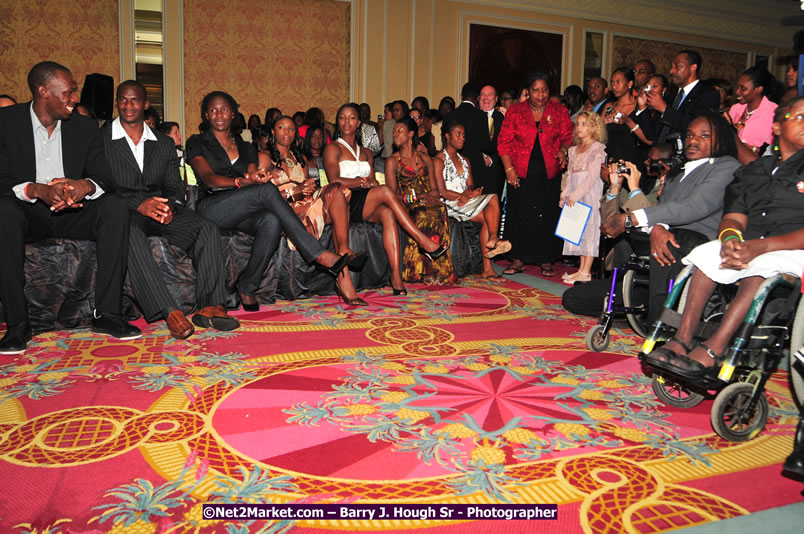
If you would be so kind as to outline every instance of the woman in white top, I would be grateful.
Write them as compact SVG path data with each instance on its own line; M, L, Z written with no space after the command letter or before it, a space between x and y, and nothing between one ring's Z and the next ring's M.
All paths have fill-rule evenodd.
M509 241L498 239L498 234L500 215L500 204L496 194L482 194L482 188L473 189L473 181L469 162L459 154L465 143L465 128L460 122L453 120L445 121L442 130L445 142L445 149L434 157L435 176L440 194L447 208L449 216L460 221L470 220L482 224L479 236L484 252L482 278L494 281L505 280L496 274L492 266L491 258L510 251L512 245Z
M356 105L348 103L341 106L336 115L335 142L329 143L324 152L324 165L328 181L346 186L350 191L350 221L355 222L366 221L383 225L383 241L391 269L391 284L395 295L406 295L400 268L400 241L397 223L411 236L431 259L436 259L445 253L446 249L431 240L416 227L402 202L389 187L379 185L374 175L372 152L361 146L359 135L360 125L359 110Z

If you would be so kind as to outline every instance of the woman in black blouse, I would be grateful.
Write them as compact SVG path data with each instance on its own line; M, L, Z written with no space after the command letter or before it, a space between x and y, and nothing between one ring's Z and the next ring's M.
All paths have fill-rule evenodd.
M189 137L186 146L186 157L201 185L197 209L200 214L216 223L221 229L242 231L255 237L249 262L239 277L238 289L244 309L255 312L259 307L255 296L262 274L276 249L283 229L307 262L316 262L336 277L350 258L346 256L340 257L326 249L310 235L276 187L265 169L257 169L258 158L253 146L243 141L231 125L239 107L233 98L225 92L215 91L205 96L201 105L201 134Z
M718 240L700 245L682 260L683 264L695 266L690 283L689 294L676 335L668 342L647 355L646 361L654 366L671 370L675 374L694 380L704 377L712 367L721 365L730 341L747 314L756 292L765 278L781 273L800 277L804 269L804 186L801 181L801 170L804 165L804 97L799 97L775 111L773 130L778 150L738 169L733 182L726 187L723 215L718 230ZM693 348L691 344L705 306L717 283L733 284L739 281L739 289L713 335ZM653 255L666 261L669 256L667 243L653 249Z

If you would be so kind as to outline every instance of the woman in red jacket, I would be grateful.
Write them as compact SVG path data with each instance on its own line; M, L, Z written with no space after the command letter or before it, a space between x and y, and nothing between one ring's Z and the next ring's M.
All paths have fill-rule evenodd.
M522 271L525 263L539 264L544 276L553 276L552 263L561 255L563 242L553 234L561 211L555 199L561 195L561 169L566 166L568 150L572 142L572 124L567 110L562 104L550 100L550 76L543 72L531 72L527 79L528 100L512 105L507 111L498 139L498 152L501 157L508 185L508 195L504 238L512 243L511 257L512 265L503 274L514 274Z

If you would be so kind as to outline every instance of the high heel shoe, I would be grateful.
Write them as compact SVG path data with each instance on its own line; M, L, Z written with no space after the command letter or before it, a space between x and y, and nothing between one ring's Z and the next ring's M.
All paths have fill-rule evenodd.
M360 251L355 253L348 255L348 260L347 264L351 269L358 270L362 269L366 262L368 258L368 251Z
M392 287L393 295L396 296L407 296L408 293L406 288L398 289Z
M248 295L238 292L243 310L249 312L254 312L259 311L260 307L256 297L252 295Z
M367 306L369 305L366 301L359 297L351 298L346 297L340 287L336 282L335 288L335 292L342 301L347 305L360 307L361 306Z
M316 267L321 270L327 273L336 278L339 276L339 275L348 264L349 260L349 255L341 255L335 263L330 267L328 267L320 263L316 262Z
M420 249L422 253L426 256L432 261L436 260L442 256L448 251L448 247L442 244L436 250L432 252L428 252L423 249Z

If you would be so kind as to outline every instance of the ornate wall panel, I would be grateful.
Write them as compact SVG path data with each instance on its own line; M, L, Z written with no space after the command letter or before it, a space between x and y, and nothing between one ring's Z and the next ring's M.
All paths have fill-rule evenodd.
M21 102L29 100L31 96L26 81L28 72L33 65L44 60L51 60L63 64L72 71L80 90L86 74L99 73L110 75L118 82L120 68L117 0L73 0L68 3L52 0L0 1L0 92L9 94Z
M350 3L327 0L299 0L292 2L277 0L254 1L250 0L184 0L184 70L186 135L194 134L200 121L200 103L204 95L213 90L223 90L235 96L245 117L254 112L263 117L267 108L277 107L288 114L314 106L322 107L328 120L332 120L338 107L349 99L350 51Z
M673 43L621 36L614 36L611 67L616 68L623 66L632 66L642 58L650 58L657 67L657 72L668 76L672 59L679 50L690 48L699 52L702 57L701 78L722 78L734 82L742 71L746 69L747 56L746 52L734 52L694 46L687 46Z

